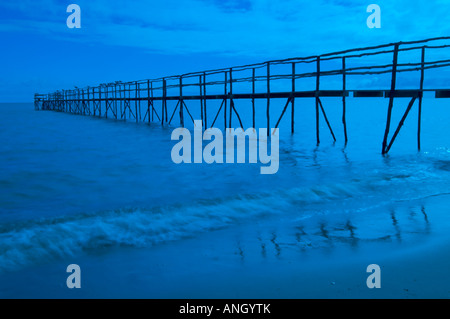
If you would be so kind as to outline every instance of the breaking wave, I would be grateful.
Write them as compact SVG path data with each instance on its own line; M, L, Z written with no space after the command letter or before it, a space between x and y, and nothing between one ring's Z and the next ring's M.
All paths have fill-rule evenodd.
M235 224L267 217L286 216L296 214L296 218L308 218L305 212L332 213L335 203L342 201L355 201L366 206L407 199L415 196L424 197L436 195L436 189L443 191L444 187L437 185L424 193L417 175L404 174L387 176L386 174L373 179L356 179L343 183L302 188L281 189L269 193L247 194L224 198L216 198L183 204L145 208L133 208L41 219L0 224L0 271L7 271L46 261L114 247L148 247L170 241L193 237L200 233L217 230ZM421 178L430 178L425 175Z

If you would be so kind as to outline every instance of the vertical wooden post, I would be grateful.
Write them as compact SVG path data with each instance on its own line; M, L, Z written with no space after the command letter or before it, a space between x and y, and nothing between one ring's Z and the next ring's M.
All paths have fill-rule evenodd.
M165 116L165 106L166 88L166 81L163 77L163 84L162 101L162 113L161 122L162 126L164 124ZM166 121L167 123L167 118Z
M80 89L77 89L77 106L78 114L82 115L80 114L82 114L81 101L81 96Z
M114 105L114 108L116 108L116 88L117 84L113 84L111 95L112 95L112 100L111 104L115 104ZM113 113L114 116L114 111L112 105L111 105L111 109ZM115 114L116 120L117 118L117 111Z
M86 115L86 105L85 96L84 89L82 89L82 99L83 111L83 115Z
M123 88L122 89L119 85L119 98L121 98L120 109L121 115L120 113L120 118L124 118L126 121L127 116L126 113L128 110L128 117L131 118L130 112L131 110L131 99L130 101L131 95L130 97L131 91L131 84L123 84ZM123 110L122 107L122 103L123 105Z
M133 90L131 87L132 83L129 83L128 86L128 117L130 120L133 113L131 109L132 95ZM137 103L136 99L135 102L135 110L137 105ZM135 118L137 116L137 112L135 111L136 114L134 114ZM136 89L136 81L135 83L135 91ZM136 92L133 94L136 95ZM124 85L124 89L125 91L125 87ZM125 96L125 93L124 94Z
M139 119L140 122L142 120L141 109L141 94L140 83L138 83L138 99L139 97L138 103Z
M120 118L121 120L124 116L124 114L126 110L125 98L126 96L125 90L126 86L124 83L123 89L123 91L121 87L119 87L119 98L121 98L119 103L120 109ZM122 92L123 94L123 100L122 97Z
M295 91L295 62L293 62L292 65L292 87L291 106L291 132L293 135L294 131L294 103L295 99L294 95Z
M120 101L119 100L120 112L120 119L122 119L126 120L127 116L126 113L128 108L128 117L131 118L130 114L131 106L130 96L131 88L131 84L128 84L128 90L127 88L127 84L123 84L123 88L121 84L119 84L119 88L118 92ZM119 117L119 114L117 110L116 111L117 117ZM116 89L117 88L117 84L115 84ZM128 93L128 98L127 95L127 91Z
M267 105L266 109L267 125L267 136L270 136L270 62L267 62L267 80L266 78L267 84Z
M102 86L100 84L99 89L99 117L103 116L102 115L101 108L102 110L102 99L101 94L102 90Z
M109 102L109 92L108 88L109 86L107 83L105 87L106 89L106 97L105 104L106 102L105 118L108 118L108 114Z
M232 113L234 105L235 104L231 102L232 98L232 69L231 67L229 71L230 73L230 77L229 94L230 100L229 117L229 127L231 130L232 126Z
M95 87L93 87L92 90L93 90L92 95L93 95L92 100L93 107L94 117L96 116L96 112L98 107L98 103L96 101L95 92L96 94L95 89Z
M319 99L320 79L320 56L318 56L317 59L316 84L316 96L315 100L316 112L316 140L318 146L320 143L319 121Z
M348 139L347 133L346 118L346 59L344 56L342 59L342 64L343 84L343 95L342 99L343 103L343 107L342 124L343 122L345 141L345 145L347 145Z
M73 113L76 114L77 114L78 110L78 104L77 106L78 100L77 101L78 95L78 89L74 90L73 91L72 99L73 107Z
M422 103L423 93L424 73L425 53L425 46L422 47L421 56L421 68L420 89L419 101L418 112L418 124L417 139L418 151L420 151L421 147L421 123Z
M119 98L121 95L121 88L119 83L119 90L118 92L117 84L116 82L114 86L115 90L114 98L115 110L115 116L117 120L118 116L118 104L117 93L119 93Z
M168 114L167 101L166 96L167 98L167 82L166 80L165 91L165 101L164 105L165 115L166 124L168 120Z
M227 128L227 80L227 71L224 72L225 77L224 86L224 96L225 94L224 101L224 121L225 131Z
M256 128L255 121L255 96L254 98L255 92L255 68L253 68L252 71L252 126L254 130Z
M150 82L151 81L147 80L147 110L148 120L149 124L151 122L150 113L150 100L151 102L150 97ZM153 111L152 114L153 116Z
M132 117L130 116L131 104L131 99L130 101L131 95L130 97L131 91L131 83L130 85L129 83L127 88L127 84L123 84L123 89L120 89L119 92L119 97L121 97L122 98L121 100L123 103L123 111L122 108L122 103L121 106L121 118L124 118L126 121L127 116L126 113L128 110L128 117ZM123 93L123 99L122 97L122 92ZM128 97L127 95L128 92Z
M387 117L386 125L383 142L382 145L382 155L386 154L386 148L388 135L389 133L391 117L393 105L395 88L396 86L397 60L398 62L398 51L399 45L397 42L394 46L393 59L392 75L391 82L391 86L389 102Z
M74 90L73 91L73 96L74 110L74 114L77 114L78 110L78 96L79 92L78 88ZM47 101L49 96L49 94L47 97Z
M123 111L122 108L122 104L121 102L120 104L120 111L121 113L120 118L126 120L126 115L127 107L128 105L128 114L130 118L130 111L131 103L130 99L131 89L131 84L128 84L128 90L126 84L123 85L123 90L121 89L119 89L119 96L123 102ZM123 93L123 100L122 98L122 91ZM127 91L128 93L128 100L127 97Z
M126 118L126 113L128 110L128 118L131 118L131 113L130 115L131 109L131 83L128 83L128 89L126 84L123 85L123 98L124 109L123 110L125 120ZM120 91L120 95L121 93L122 91ZM127 95L128 92L128 97Z
M181 126L184 127L183 109L183 102L182 81L182 76L179 77L180 96L180 107L179 111L180 121Z
M139 85L137 81L135 83L135 117L137 123L138 121L138 91Z
M151 120L153 123L154 119L154 111L155 113L154 107L153 92L153 82L154 81L150 82L150 89L151 99L152 97L151 102L152 114L152 118Z
M90 115L91 112L90 111L90 87L87 87L87 101L86 99L87 103L87 107Z
M141 109L141 94L140 83L138 83L138 109L139 117L139 121L142 120Z
M199 94L201 116L202 125L204 125L204 119L203 110L204 110L203 105L203 96L202 79L202 75L199 75L199 86L200 96Z
M203 75L203 90L204 104L203 102L204 110L204 124L205 130L207 127L207 106L206 89L206 72L204 72Z
M126 109L127 105L126 96L126 84L123 85L123 90L120 90L119 92L119 96L122 97L122 91L123 93L123 99L121 99L122 103L120 103L120 119L125 118L126 120ZM116 87L116 84L115 85Z

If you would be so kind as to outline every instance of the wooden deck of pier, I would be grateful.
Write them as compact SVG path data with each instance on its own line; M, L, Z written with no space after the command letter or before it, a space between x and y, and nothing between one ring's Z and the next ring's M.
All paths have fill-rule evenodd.
M265 110L267 132L270 136L271 122L271 114L270 103L272 99L286 99L286 102L273 127L278 127L289 108L290 111L290 127L292 134L295 128L294 117L296 98L315 98L316 144L320 143L319 121L322 116L334 141L336 137L328 119L321 97L338 97L342 99L342 120L345 142L348 143L346 119L346 99L351 96L355 98L374 97L388 98L386 126L382 142L381 154L387 154L391 148L413 105L418 101L417 146L420 151L422 99L424 92L433 92L436 98L450 98L450 88L424 88L425 69L449 68L450 59L426 60L427 52L443 50L450 47L450 37L441 37L417 41L401 42L348 50L307 57L268 61L263 63L191 73L148 80L102 84L98 86L57 91L49 94L35 94L35 110L50 110L115 119L132 119L138 122L157 122L163 125L170 125L177 111L180 123L184 127L185 112L193 123L194 119L185 101L194 100L199 101L200 116L205 128L214 126L218 117L222 113L225 128L231 128L233 116L239 121L239 125L244 129L244 125L235 106L235 100L247 99L251 101L252 113L252 122L250 127L256 128L255 117L256 113L255 100L264 98L267 102ZM346 85L350 76L369 76L388 74L390 79L385 88L365 90L350 88ZM402 117L391 137L389 136L394 98L409 98L410 100ZM397 75L402 72L420 72L420 78L415 89L397 89ZM348 67L349 61L371 58L377 56L389 57L388 63L366 65L360 62L357 66ZM339 77L341 89L329 90L321 88L321 79L327 77ZM399 53L417 51L420 57L420 61L399 62ZM311 78L316 82L312 90L298 90L297 80ZM218 111L209 115L207 100L217 100L221 101ZM274 90L274 81L289 81L288 90ZM323 70L323 64L329 62L338 63L339 67ZM299 72L300 68L311 63L315 69L309 72ZM175 105L169 114L168 101L178 101ZM246 90L235 88L243 83L247 83ZM273 72L279 66L285 67L283 71ZM262 88L256 89L257 84L262 84Z

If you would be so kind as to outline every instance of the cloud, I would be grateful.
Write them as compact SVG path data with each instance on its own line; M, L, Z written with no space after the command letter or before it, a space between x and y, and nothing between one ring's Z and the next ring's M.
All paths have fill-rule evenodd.
M69 29L65 28L65 20L68 15L65 11L65 2L53 0L39 1L4 2L0 6L9 11L16 17L12 19L3 19L0 30L33 32L42 33L54 38L122 46L142 48L150 51L174 54L207 53L221 55L255 56L270 58L316 54L368 44L374 44L402 40L416 39L448 34L449 28L445 22L449 13L449 6L444 0L424 1L415 0L377 1L382 9L382 28L377 30L367 28L366 23L367 16L366 5L356 0L322 0L310 1L288 0L273 1L263 0L212 0L120 1L116 0L78 1L82 11L82 30Z

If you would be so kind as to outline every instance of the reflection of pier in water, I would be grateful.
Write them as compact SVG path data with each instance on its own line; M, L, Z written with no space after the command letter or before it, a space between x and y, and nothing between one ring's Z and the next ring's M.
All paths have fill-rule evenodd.
M185 126L185 113L194 123L194 117L200 118L203 122L204 128L213 127L222 111L224 128L231 128L233 118L238 120L240 127L265 127L269 136L271 129L287 122L281 122L290 109L290 129L293 134L295 127L294 120L295 100L309 98L315 99L315 128L317 146L320 142L319 121L324 120L334 141L336 137L321 99L325 97L337 97L342 99L342 122L345 140L347 145L346 98L384 97L389 99L385 132L382 142L382 154L388 153L414 104L418 101L417 138L417 146L420 151L422 98L424 92L432 92L436 98L450 98L450 88L428 87L424 85L425 70L448 68L450 64L450 59L434 57L435 53L446 58L449 36L425 40L394 43L330 53L314 56L269 61L262 63L192 73L155 79L125 82L118 81L91 87L63 90L47 94L35 94L35 110L50 110L122 120L131 119L137 122L156 123L163 125L170 125L178 110L179 125ZM410 100L393 135L389 137L394 98L409 98ZM385 74L391 78L377 88L359 89L352 87L348 80L366 78L373 76L378 77ZM401 73L409 73L420 72L420 78L412 89L398 89L397 75ZM238 100L249 100L252 112L251 123L243 123L236 104ZM265 125L257 125L255 100L266 101L264 112L265 118ZM273 110L272 99L282 99L285 104L282 110ZM330 79L336 82L332 90L324 87L323 79ZM374 58L379 59L378 64L374 64ZM312 83L301 82L307 79ZM416 53L419 57L411 58ZM276 123L271 119L276 116Z
M390 210L390 213L386 214L384 219L386 223L385 227L380 227L378 235L371 237L365 237L361 234L366 231L359 228L358 224L349 219L345 222L329 223L321 221L314 225L310 225L300 222L288 229L283 229L283 236L278 236L277 231L269 230L265 233L260 232L257 234L256 241L251 240L251 243L246 243L241 239L236 242L235 252L243 262L247 254L247 250L253 250L257 249L263 259L271 257L281 258L284 250L294 250L301 253L307 252L312 249L322 249L326 250L331 249L336 245L342 245L357 248L360 243L381 242L393 242L402 243L406 234L423 235L429 235L431 231L429 218L423 205L413 208L409 207L406 211L400 214L395 210ZM414 230L407 230L401 229L404 223L413 223Z

